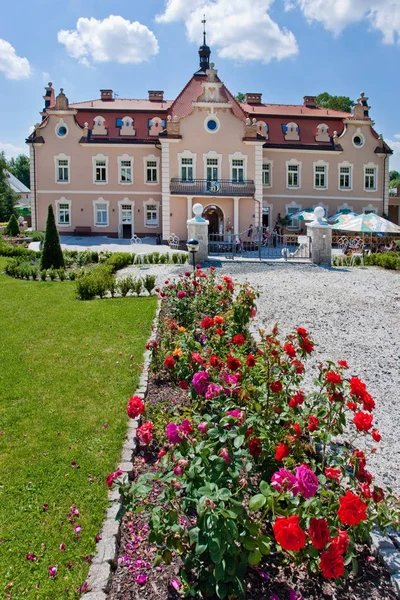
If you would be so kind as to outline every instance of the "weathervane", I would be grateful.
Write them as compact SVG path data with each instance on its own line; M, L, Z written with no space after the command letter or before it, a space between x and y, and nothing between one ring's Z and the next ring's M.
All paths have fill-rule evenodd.
M203 44L206 45L206 17L204 13L203 18L203 20L201 21L204 27L203 28Z

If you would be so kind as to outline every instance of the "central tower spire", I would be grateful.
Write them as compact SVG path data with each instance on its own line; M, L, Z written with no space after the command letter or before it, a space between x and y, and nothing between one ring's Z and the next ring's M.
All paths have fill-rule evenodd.
M210 59L211 51L210 47L206 44L206 19L204 14L202 22L203 28L203 45L199 47L200 66L199 70L194 75L205 75L210 66Z

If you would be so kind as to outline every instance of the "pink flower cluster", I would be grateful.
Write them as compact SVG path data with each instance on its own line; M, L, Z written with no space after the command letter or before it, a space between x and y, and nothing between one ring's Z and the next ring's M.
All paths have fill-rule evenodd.
M185 439L187 439L190 433L193 432L193 427L188 419L183 419L181 426L174 423L168 423L166 430L166 434L170 442L175 445L181 444Z
M296 473L295 475L286 469L284 468L279 469L271 478L271 486L280 493L291 491L294 496L301 494L307 499L315 495L318 489L318 480L315 474L307 465L303 464L295 469Z

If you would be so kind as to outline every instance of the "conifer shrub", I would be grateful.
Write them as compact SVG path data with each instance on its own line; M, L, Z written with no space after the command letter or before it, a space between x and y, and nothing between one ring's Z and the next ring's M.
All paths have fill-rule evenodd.
M151 295L153 290L155 287L156 280L156 276L154 275L146 274L145 278L143 280L143 285L149 295Z
M5 232L8 236L13 237L17 236L19 233L19 225L15 215L13 214L12 214L8 222Z
M139 296L142 290L143 284L142 279L139 277L135 279L133 285L133 292L138 296Z
M64 266L64 257L61 248L59 236L55 221L53 209L52 205L50 204L48 209L48 213L46 225L45 238L43 244L40 267L42 269L51 269L49 268L58 269Z

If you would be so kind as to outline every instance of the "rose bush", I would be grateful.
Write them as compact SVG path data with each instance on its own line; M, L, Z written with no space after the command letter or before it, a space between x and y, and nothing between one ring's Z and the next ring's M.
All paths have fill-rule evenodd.
M136 436L141 444L151 445L158 454L157 468L141 476L132 484L125 481L121 486L126 510L143 510L150 521L149 541L156 544L159 550L156 562L171 562L173 551L183 558L182 593L245 598L244 576L249 566L257 566L270 552L279 552L292 563L307 564L310 570L332 580L347 575L350 569L356 569L357 544L367 542L373 524L399 526L399 500L374 485L372 476L367 469L367 447L379 442L381 436L373 422L374 401L360 378L346 376L350 368L344 360L319 365L314 392L304 392L305 364L315 345L306 329L299 327L282 341L276 325L270 334L260 331L261 341L256 348L248 330L250 320L255 314L256 292L247 286L236 286L229 277L217 278L214 270L206 274L199 268L195 273L186 273L176 284L167 282L159 292L164 304L158 335L148 345L152 353L153 373L187 391L188 405L172 410L173 419L168 420L168 409L144 408L136 399L128 404L128 414L146 414ZM336 437L351 434L353 444L337 445ZM153 502L155 486L157 490L157 503Z

